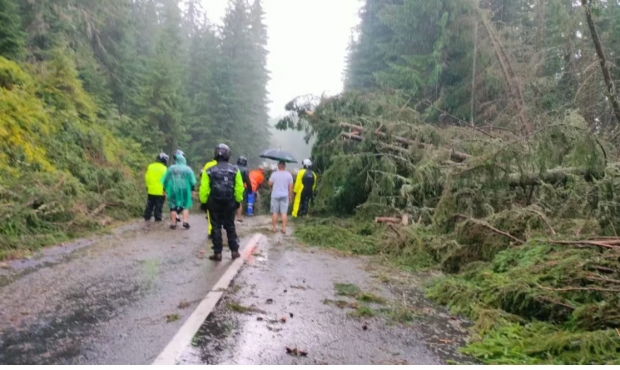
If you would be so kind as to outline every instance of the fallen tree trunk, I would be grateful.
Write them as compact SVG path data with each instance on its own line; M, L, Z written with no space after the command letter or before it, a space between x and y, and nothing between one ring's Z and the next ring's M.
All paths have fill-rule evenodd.
M401 224L407 226L409 223L409 215L404 214L401 218L393 217L377 217L375 220L376 223L398 224Z
M594 175L591 170L580 168L555 168L542 173L518 174L511 174L509 178L509 184L511 187L540 185L542 183L559 183L564 181L571 175L573 175L585 177Z
M416 146L420 149L430 149L434 146L427 144L423 143L401 137L396 136L389 138L398 143L409 146ZM472 157L471 155L461 152L455 151L450 149L442 148L445 150L449 150L451 160L458 162L463 162ZM355 134L342 132L341 136L350 140L360 142L364 139L362 136ZM341 127L350 129L361 133L365 131L365 128L361 126L358 126L346 123L340 123ZM388 138L387 134L382 132L376 131L374 134L380 137Z

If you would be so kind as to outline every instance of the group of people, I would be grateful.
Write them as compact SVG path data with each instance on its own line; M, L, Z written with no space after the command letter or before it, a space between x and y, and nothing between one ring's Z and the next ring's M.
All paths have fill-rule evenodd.
M204 166L199 191L201 210L207 213L209 224L209 237L213 243L213 255L208 258L214 261L221 261L223 248L222 227L226 231L233 261L239 257L239 243L236 232L235 217L242 223L243 202L247 202L247 215L252 216L254 212L254 204L258 190L264 181L264 170L262 166L255 170L249 172L247 159L241 155L238 159L237 166L230 164L231 150L226 144L219 144L215 149L213 159ZM163 222L163 207L167 198L170 211L171 229L176 229L178 223L182 223L182 228L189 229L190 225L188 221L189 211L193 205L192 199L196 196L196 187L197 181L193 171L187 164L185 154L180 149L173 154L174 164L168 167L169 156L164 153L158 155L155 162L149 165L145 177L148 194L144 218L148 222L154 217L156 222ZM278 215L282 214L282 233L286 234L286 229L288 209L294 194L293 217L302 217L308 214L309 204L314 198L314 191L316 187L316 174L311 170L312 162L307 159L302 162L304 169L299 172L295 182L291 173L286 170L286 165L283 161L278 164L278 170L272 173L268 183L272 189L271 198L271 210L273 221L273 232L276 232Z

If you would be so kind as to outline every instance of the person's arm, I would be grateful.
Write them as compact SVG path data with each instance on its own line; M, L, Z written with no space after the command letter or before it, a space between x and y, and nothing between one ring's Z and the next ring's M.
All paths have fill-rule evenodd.
M163 191L164 189L163 195L166 196L167 190L167 188L169 184L170 171L167 170L163 177L162 177L160 181L163 186Z
M149 179L150 165L147 169L147 170L144 177L145 183L147 189L148 191Z
M200 202L205 205L208 201L211 189L210 186L210 180L208 175L206 171L203 171L199 193Z
M243 183L244 183L246 189L251 193L252 191L252 186L251 181L249 176L249 172L246 170L244 173Z
M273 178L273 173L270 177L270 178L268 182L269 187L272 187L274 185Z
M290 174L288 187L289 199L289 203L292 203L293 198L293 194L294 182L292 174Z
M289 190L288 188L289 194L289 202L293 203L292 202L293 196L293 182L291 178L291 182L289 184Z
M243 202L244 194L245 187L244 186L242 175L240 170L238 170L236 175L234 191L235 195L235 199L237 203L239 203Z
M193 194L193 197L195 194L195 189L197 182L197 180L195 176L194 171L190 169L189 174L188 173L189 177L191 190Z

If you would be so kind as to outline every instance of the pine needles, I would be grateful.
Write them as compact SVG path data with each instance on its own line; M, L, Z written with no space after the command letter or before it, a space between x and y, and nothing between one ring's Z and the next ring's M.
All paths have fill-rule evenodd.
M376 101L358 94L346 94L323 101L308 120L318 139L313 154L322 176L317 202L322 212L357 214L351 222L309 221L298 229L298 236L312 244L352 250L363 246L364 254L381 254L403 268L414 269L440 268L449 275L429 286L428 296L476 322L474 339L464 351L486 363L519 364L547 363L570 364L619 363L620 340L615 330L620 324L616 308L620 302L620 207L620 166L616 164L613 147L588 131L585 120L574 112L521 138L508 131L495 132L490 136L469 128L450 127L445 129L425 124L414 114L405 119L400 114L400 99L384 94ZM416 223L408 227L386 228L370 223L377 216L399 217L407 213ZM344 127L360 139L348 140L339 136ZM455 152L468 153L469 157L454 157Z

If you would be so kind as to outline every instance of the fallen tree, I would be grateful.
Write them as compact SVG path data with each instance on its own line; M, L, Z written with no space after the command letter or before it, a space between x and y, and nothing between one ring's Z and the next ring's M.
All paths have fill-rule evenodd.
M335 227L348 238L339 240L339 248L348 248L355 253L380 254L407 268L441 268L446 275L429 290L431 298L473 318L478 336L464 351L484 361L503 363L547 363L550 355L556 363L615 363L620 345L615 329L620 323L616 310L620 285L620 169L614 146L589 130L583 118L575 112L552 121L521 137L512 130L494 130L492 135L470 127L435 126L424 123L415 113L403 113L401 101L387 106L384 99L344 95L324 100L308 119L306 130L317 137L312 158L321 177L314 211L329 214L355 214L355 221L345 226L330 219L301 227L299 236L314 244L330 245ZM413 224L402 226L402 214L410 215ZM496 348L512 348L508 356Z

